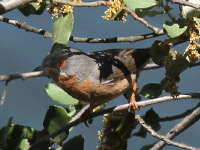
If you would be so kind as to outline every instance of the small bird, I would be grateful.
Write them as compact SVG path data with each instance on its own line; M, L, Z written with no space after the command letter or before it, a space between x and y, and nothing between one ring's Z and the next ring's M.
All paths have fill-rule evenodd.
M150 58L150 48L140 49L112 49L92 52L86 53L80 50L73 48L67 47L59 52L54 54L48 54L45 58L43 62L42 67L48 74L57 85L70 95L75 98L82 101L90 103L90 110L113 99L124 93L131 88L134 88L133 93L130 99L130 105L132 105L134 109L138 110L139 108L134 105L135 101L135 92L137 88L136 83L136 79L139 72L146 64Z

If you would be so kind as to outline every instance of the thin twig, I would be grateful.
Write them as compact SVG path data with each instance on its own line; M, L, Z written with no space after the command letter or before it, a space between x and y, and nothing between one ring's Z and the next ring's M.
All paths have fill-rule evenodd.
M95 7L103 5L107 6L111 5L111 2L107 1L103 1L91 2L81 2L79 3L66 1L60 0L55 0L55 2L69 5L76 7ZM134 17L133 18L139 21L144 24L147 28L151 29L155 34L164 34L164 31L161 29L157 27L155 27L142 18L138 17L135 12L134 12L128 8L126 7L122 8Z
M147 100L139 102L136 102L135 105L139 107L143 107L145 106L154 104L168 101L173 100L189 99L192 98L200 98L200 93L191 93L189 94L179 95L178 97L174 98L170 96L165 96L161 98L151 99L153 100ZM37 143L32 144L29 150L33 149L45 141L55 137L65 131L70 129L70 128L79 124L82 122L80 117L82 116L80 115L82 114L78 113L79 117L75 116L76 119L71 119L74 121L72 121L68 124L62 127L58 130L53 133L46 136L37 141L35 142ZM123 110L128 108L129 106L129 104L123 104L125 105L121 105L114 107L110 108L98 111L98 112L91 113L91 118L92 118L105 114L109 113ZM84 112L83 110L82 112Z
M163 68L163 66L158 65L154 63L152 64L148 64L142 69L145 70L149 70L156 69ZM191 63L189 66L190 68L198 66L200 66L200 62L196 62L198 63Z
M6 81L5 84L2 96L1 101L1 105L0 103L1 107L4 103L6 98L8 83L9 81Z
M172 3L179 4L186 6L188 6L198 9L200 9L200 5L198 4L192 3L187 1L179 0L170 0Z
M4 0L0 2L0 14L3 14L14 9L24 5L24 4L32 2L34 0Z
M164 33L163 29L161 29L152 25L142 18L138 17L136 13L127 7L122 8L129 13L129 15L130 13L132 17L142 23L148 28L152 30L155 34L160 34L158 35L163 34L164 34Z
M1 104L0 105L3 105L5 101L7 92L8 83L13 80L16 79L23 79L23 80L25 79L39 77L43 76L47 76L45 72L41 71L38 71L36 72L23 73L21 74L17 73L9 75L1 75L0 77L0 81L6 81L5 84L1 100Z
M143 120L141 116L137 115L137 118L136 118L139 122L141 126L147 130L151 135L163 141L169 145L172 145L177 147L186 149L191 150L196 150L199 148L195 148L191 146L181 143L176 142L168 139L164 136L159 134L150 127L152 126L147 125L144 120Z
M200 106L200 102L197 106L191 109L187 110L184 112L180 114L171 116L162 117L158 120L161 122L170 121L176 120L182 118L183 118L188 115L192 112L198 107Z
M12 20L5 17L1 15L0 16L0 21L10 24L11 24L21 29L25 29L27 31L43 35L45 38L49 38L52 37L52 33L44 30L43 29L39 29L35 27L29 25L24 22L20 22L16 20Z
M176 125L167 133L165 137L168 139L172 139L178 135L182 132L184 131L192 125L197 121L200 119L200 106L198 106L192 113L187 116L180 122ZM164 141L160 141L156 143L150 150L159 150L163 148L166 144Z
M70 39L71 41L76 42L92 43L112 43L127 42L133 43L136 42L143 40L149 39L152 38L159 36L164 35L164 32L163 34L147 33L149 34L145 34L136 36L120 37L104 38L90 38L76 37L72 37L71 35Z

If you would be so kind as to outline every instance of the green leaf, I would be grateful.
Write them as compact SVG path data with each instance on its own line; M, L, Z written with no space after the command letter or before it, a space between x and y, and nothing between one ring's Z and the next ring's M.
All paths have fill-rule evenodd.
M155 98L159 97L162 93L162 88L161 84L155 83L151 83L147 84L141 89L140 94L141 94L147 98Z
M168 67L166 69L168 74L174 74L178 75L189 67L189 62L185 57L181 56L179 57L177 57L176 60L172 60Z
M153 17L157 15L163 14L164 12L163 11L149 10L152 8L146 8L142 9L138 8L140 9L137 8L135 11L138 16L142 18L146 16Z
M194 16L195 17L200 18L200 10L198 9L192 8L194 7L184 6L182 4L181 8L183 9L181 9L183 17L187 18L188 19L192 20ZM190 0L188 1L194 4L200 4L200 0Z
M71 117L69 117L66 111L63 107L59 106L57 106L53 105L55 106L50 106L46 114L45 119L43 123L44 128L50 133L52 133L59 129L65 125L70 122ZM69 131L67 131L57 136L53 139L53 142L61 142L67 138Z
M156 0L147 0L149 1L145 0L146 1L138 0L124 0L124 2L128 8L129 8L134 11L138 8L147 8L152 7L156 5Z
M41 4L39 5L34 2L30 2L30 3L24 5L18 8L21 13L26 16L30 16L28 15L34 14L38 15L42 14L45 9L47 5L47 4L43 2L39 3Z
M165 60L165 56L168 56L166 57L170 56L170 58L176 58L176 56L177 52L172 48L168 45L165 45L161 46L161 41L155 41L152 46L151 49L151 54L153 62L159 65L163 65L163 61Z
M61 104L66 105L77 105L79 101L69 95L62 89L56 85L57 84L50 82L52 83L48 83L46 86L46 91L49 96L55 101Z
M30 144L27 139L23 139L20 143L17 149L18 150L27 150L30 146Z
M163 23L164 30L166 31L169 36L169 37L174 38L179 36L184 33L187 29L187 27L183 22L179 21L166 21L164 25Z
M0 148L3 149L6 147L7 147L7 140L9 135L9 131L11 127L12 123L12 121L13 117L11 117L8 122L8 124L0 129L0 138L1 136L0 141Z
M51 52L52 53L56 53L58 52L67 45L68 42L71 35L73 29L73 25L74 21L73 13L70 13L66 15L61 15L55 23L54 22L52 34L53 38L52 37L53 41L53 46Z
M38 145L36 149L39 150L46 150L50 148L50 147L53 143L53 142L49 140L45 140L42 144ZM40 132L39 130L36 137L36 141L37 141L46 136L50 134L49 133L44 127Z
M149 110L148 110L143 118L146 123L150 126L156 131L158 131L160 128L161 127L159 123L160 119L159 115L152 109L151 109ZM137 136L141 136L139 137L145 138L147 134L147 130L142 127L141 127L139 131L133 135Z
M66 108L67 113L68 111L68 116L71 117L75 115L77 111L75 107L74 106L70 106L72 107Z
M17 125L11 124L12 120L13 119L10 119L8 125L2 128L1 128L0 132L0 136L3 138L0 138L1 143L0 148L5 149L18 149L20 144L21 143L23 139L27 139L30 143L32 143L34 142L36 138L37 132L35 129L28 127L23 126L21 125Z
M80 135L78 136L76 136L72 138L67 142L64 144L62 150L83 150L84 148L84 138Z

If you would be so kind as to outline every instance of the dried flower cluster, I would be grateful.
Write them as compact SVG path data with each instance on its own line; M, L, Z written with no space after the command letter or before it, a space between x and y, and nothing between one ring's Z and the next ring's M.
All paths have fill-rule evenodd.
M104 130L98 131L99 139L100 146L97 147L98 150L104 150L113 149L117 150L126 149L127 147L127 142L131 135L132 130L135 128L136 124L133 113L129 114L128 113L128 118L128 122L125 123L125 127L120 131L118 129L121 124L124 120L123 119L127 117L123 115L127 115L126 113L114 112L116 113L108 114L110 115L105 115L103 120L104 124Z
M165 91L170 93L172 95L170 96L177 97L180 93L178 90L178 86L176 85L178 81L179 83L180 79L179 75L171 74L166 73L166 74L165 78L161 81L161 84L164 85Z
M118 20L123 20L121 21L126 22L126 18L125 17L127 16L127 12L126 12L122 10L120 11L122 12L118 12L120 9L122 5L123 1L124 0L110 0L111 4L105 12L105 16L101 16L103 17L103 19L109 20L114 16L116 15L115 19L116 18Z
M199 32L200 28L200 22L196 21L194 23L194 29L191 29L190 34L190 42L189 46L188 46L186 51L185 53L188 57L190 62L194 62L193 63L195 62L199 59L200 55L197 50L197 46L196 43L199 39L200 38L198 34L196 33Z
M48 9L47 7L48 12L52 15L52 19L57 18L59 17L59 13L65 14L72 13L73 11L73 7L69 5L61 4L58 3L53 1L51 4L51 5ZM70 0L70 2L81 2L81 0Z

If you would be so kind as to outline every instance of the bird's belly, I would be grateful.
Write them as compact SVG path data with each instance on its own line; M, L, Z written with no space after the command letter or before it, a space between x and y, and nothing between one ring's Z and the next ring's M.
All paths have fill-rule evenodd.
M80 83L78 81L76 76L72 76L68 77L60 75L58 76L54 74L51 73L50 75L52 79L56 82L56 84L64 90L70 95L75 98L82 101L89 102L95 104L102 104L113 99L127 91L133 84L135 81L135 76L130 76L111 85L107 84L95 83L91 82L89 79Z

